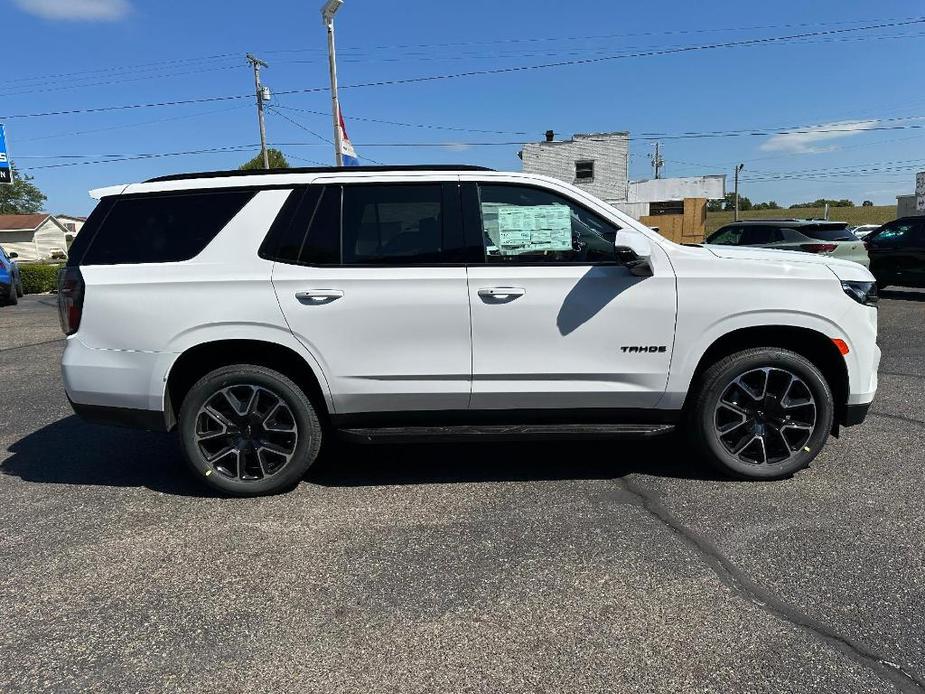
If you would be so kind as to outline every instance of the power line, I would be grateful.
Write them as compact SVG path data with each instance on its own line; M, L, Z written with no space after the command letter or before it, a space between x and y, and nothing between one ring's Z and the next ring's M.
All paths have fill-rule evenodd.
M811 32L774 37L763 37L700 45L656 49L625 54L602 56L530 65L490 68L446 74L373 81L342 86L341 89L351 89L412 84L470 77L505 74L570 66L594 64L624 59L683 54L698 51L774 44L803 38L836 35L847 33L921 24L925 23L925 16L899 22L890 22L857 27ZM86 109L75 109L29 114L9 114L1 117L6 120L86 113L92 113L232 100L247 98L251 95L244 94L139 104L97 107ZM278 95L314 93L325 91L327 87L309 88L277 91Z
M491 130L448 126L432 124L414 123L402 122L387 120L351 115L351 121L359 121L398 126L461 132L466 132L486 134L529 135L530 133L522 131L513 131ZM276 108L312 114L327 117L330 115L322 111L300 108L284 106L277 106Z

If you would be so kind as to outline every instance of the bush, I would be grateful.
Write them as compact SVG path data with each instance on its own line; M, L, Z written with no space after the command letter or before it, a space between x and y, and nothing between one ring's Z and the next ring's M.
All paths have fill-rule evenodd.
M62 264L38 263L31 263L29 264L20 264L19 266L22 282L23 292L26 294L47 293L56 289L58 272Z

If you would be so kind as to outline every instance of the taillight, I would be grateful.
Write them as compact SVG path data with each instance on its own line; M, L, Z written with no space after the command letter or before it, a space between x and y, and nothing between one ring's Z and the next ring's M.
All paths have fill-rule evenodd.
M81 319L85 287L83 279L78 267L64 267L59 271L58 282L58 308L61 327L66 336L73 334L78 330Z
M803 251L813 253L829 253L835 251L837 247L837 244L821 243L816 244L801 244L799 248Z

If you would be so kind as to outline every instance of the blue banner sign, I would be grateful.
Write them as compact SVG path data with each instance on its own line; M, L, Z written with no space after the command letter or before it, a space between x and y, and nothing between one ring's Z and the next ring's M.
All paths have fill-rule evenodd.
M4 126L0 123L0 184L10 184L13 182L11 164L9 158L5 135Z

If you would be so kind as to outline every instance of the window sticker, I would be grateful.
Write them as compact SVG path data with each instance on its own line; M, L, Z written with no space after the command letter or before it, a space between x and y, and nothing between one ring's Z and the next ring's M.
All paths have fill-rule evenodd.
M492 205L493 209L485 209L483 215L488 236L501 255L513 255L546 251L573 251L571 213L567 206L559 204L547 205L524 206Z

